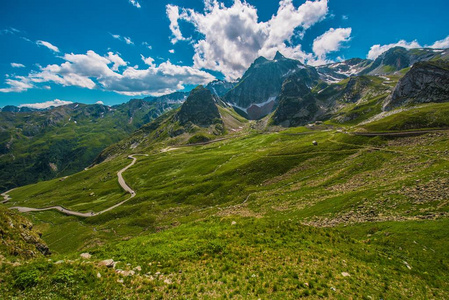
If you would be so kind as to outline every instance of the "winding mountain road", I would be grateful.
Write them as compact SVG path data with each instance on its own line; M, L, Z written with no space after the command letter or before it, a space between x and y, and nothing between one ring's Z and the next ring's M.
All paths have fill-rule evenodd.
M51 210L56 210L68 215L83 217L91 217L100 215L106 212L114 209L122 205L128 201L136 196L136 192L126 183L122 175L125 171L135 164L137 160L134 156L140 155L149 156L146 154L136 154L132 155L129 155L128 158L133 160L129 165L117 172L118 180L119 183L122 188L131 195L126 199L108 208L96 213L92 212L84 213L70 210L61 206L53 206L44 208L40 208L20 207L21 206L14 207L9 208L11 209L15 209L21 212L37 212ZM6 199L8 191L2 194Z

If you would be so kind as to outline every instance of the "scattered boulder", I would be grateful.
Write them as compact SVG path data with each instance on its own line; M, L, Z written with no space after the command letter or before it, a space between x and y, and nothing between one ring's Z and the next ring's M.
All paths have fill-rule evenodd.
M114 260L112 259L109 259L101 261L98 265L100 266L104 266L110 268L112 268L114 265Z
M131 276L135 275L135 271L131 270L123 270L117 269L116 272L117 273L123 276Z
M91 254L87 253L82 253L80 256L81 258L86 259L90 259L91 258Z
M314 141L311 143L315 146L319 145L318 144L318 142L316 141Z
M346 272L342 272L341 275L344 277L349 277L350 275L350 274Z
M237 222L236 221L232 221L231 225L233 226L237 224Z
M138 266L133 269L135 271L139 271L139 273L142 269L141 266Z

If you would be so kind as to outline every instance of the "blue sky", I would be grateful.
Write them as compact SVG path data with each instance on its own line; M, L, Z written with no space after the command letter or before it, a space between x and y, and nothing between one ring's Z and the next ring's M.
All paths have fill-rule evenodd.
M314 65L355 57L374 58L387 49L397 44L407 47L431 46L436 47L449 47L449 2L445 0L416 1L394 0L361 1L357 0L287 0L277 1L249 0L245 1L183 0L89 0L65 1L3 0L0 5L0 106L46 102L58 99L66 101L92 103L99 101L109 105L127 101L131 98L162 94L180 90L188 90L198 84L204 84L216 78L234 80L239 77L255 58L261 55L271 58L278 49L285 55Z

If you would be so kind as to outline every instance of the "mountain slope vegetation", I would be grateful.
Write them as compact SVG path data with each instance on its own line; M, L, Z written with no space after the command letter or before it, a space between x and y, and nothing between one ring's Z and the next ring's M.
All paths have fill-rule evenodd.
M408 91L407 97L416 101L412 103L400 103L390 111L384 108L396 90L415 77L416 68L431 68L445 64L441 59L442 52L395 50L384 55L381 64L392 62L397 68L384 74L359 74L373 61L354 60L317 68L296 64L282 80L273 107L257 120L248 120L236 100L230 101L228 97L253 88L243 78L221 98L213 90L200 86L193 90L182 105L163 114L103 151L89 168L64 178L58 178L17 188L5 194L4 205L9 208L44 208L58 205L73 211L88 213L83 217L52 210L25 213L32 221L53 254L49 257L29 260L15 259L20 264L0 263L0 293L10 298L106 298L135 299L211 298L258 299L280 298L383 299L443 299L449 297L449 256L446 250L449 243L449 135L447 114L449 103L426 97L433 84L447 79L444 72L426 72L427 80ZM273 60L257 59L248 75L259 68L277 69L281 60L293 63L279 54ZM120 173L134 194L131 199L118 180L118 171L131 166ZM267 86L258 101L274 91L273 86ZM411 61L420 59L429 61L402 64L404 57ZM438 94L441 100L446 95L443 87ZM242 93L242 99L257 106ZM338 82L331 82L335 76L342 76Z

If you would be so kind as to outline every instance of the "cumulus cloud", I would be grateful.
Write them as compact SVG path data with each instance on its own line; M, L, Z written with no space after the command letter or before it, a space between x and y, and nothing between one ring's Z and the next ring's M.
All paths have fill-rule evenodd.
M25 65L18 63L11 63L11 67L16 68L24 68L25 66Z
M437 41L433 44L429 46L425 46L427 47L437 49L442 49L449 48L449 37L448 35L445 39Z
M368 59L370 59L374 60L379 56L390 49L396 47L403 47L407 49L417 48L421 48L421 45L415 40L411 42L408 42L404 40L400 40L399 42L390 44L384 45L377 44L372 46L367 56Z
M336 28L338 29L331 28L326 32L322 35L316 38L313 43L313 52L315 53L319 60L325 60L325 58L328 53L337 51L341 48L343 43L349 41L352 30L351 28Z
M18 106L21 107L27 107L37 109L46 109L52 107L54 107L66 105L74 103L70 101L58 100L60 99L55 99L55 100L43 102L42 103L24 104Z
M129 0L129 4L130 3L137 8L141 8L141 6L138 1L134 0Z
M112 70L117 72L120 66L125 66L128 64L117 54L112 53L114 52L108 52L108 54L107 58L112 62L113 62Z
M36 43L37 45L46 47L47 48L55 52L60 52L59 48L55 46L48 42L40 40L39 39Z
M141 53L141 58L144 62L145 64L150 66L154 66L154 59L151 57L145 58Z
M301 49L301 45L292 45L292 39L296 37L301 38L306 30L324 18L328 12L328 0L307 1L298 7L293 4L293 0L281 0L276 14L269 20L265 22L259 22L256 8L245 1L236 0L230 8L216 0L205 0L205 12L197 12L192 9L182 8L172 5L167 5L167 15L170 20L170 27L173 36L172 43L185 39L179 27L179 20L191 23L203 38L193 42L194 52L194 67L203 68L222 72L229 79L237 79L258 56L273 57L278 50L290 57L305 61L313 58L313 54L306 53Z
M53 64L41 67L39 71L33 71L26 77L21 77L17 76L7 79L6 84L10 86L0 90L0 92L20 92L35 87L39 84L45 84L52 83L64 86L75 86L90 89L99 89L132 96L146 94L160 95L173 92L184 88L186 84L205 84L215 79L215 77L208 73L192 67L173 65L169 60L158 65L154 64L154 59L142 57L143 61L148 65L148 69L140 69L136 66L130 67L118 54L110 52L106 55L102 56L91 50L84 54L66 54L61 58L65 61L61 64ZM119 67L126 67L122 72L119 72Z
M173 49L171 49L167 51L170 53L173 54L175 53L175 50Z

